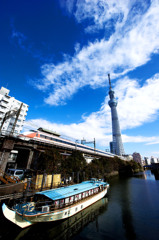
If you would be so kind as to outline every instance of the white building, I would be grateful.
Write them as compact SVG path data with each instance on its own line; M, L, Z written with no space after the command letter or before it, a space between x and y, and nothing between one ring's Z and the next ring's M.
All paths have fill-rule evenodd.
M151 162L150 158L146 157L144 157L145 163L145 165L150 165L151 163Z
M0 92L0 133L6 135L10 135L10 134L14 135L18 135L22 129L27 113L28 109L28 105L17 100L13 97L9 96L9 90L3 87L1 87Z
M151 164L156 163L158 163L158 159L155 157L151 156Z

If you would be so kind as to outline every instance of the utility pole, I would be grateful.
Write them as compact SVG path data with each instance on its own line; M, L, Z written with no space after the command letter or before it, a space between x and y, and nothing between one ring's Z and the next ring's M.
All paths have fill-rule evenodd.
M20 112L22 108L23 103L21 103L21 105L19 109L10 110L7 112L6 112L0 127L0 132L1 134L3 125L7 119L8 119L16 115L16 118L11 131L10 134L13 134L14 132L17 121L20 114Z
M16 118L13 125L12 129L10 133L11 136L14 132L16 125L18 119L23 105L23 103L21 103L20 107L17 112L16 114Z

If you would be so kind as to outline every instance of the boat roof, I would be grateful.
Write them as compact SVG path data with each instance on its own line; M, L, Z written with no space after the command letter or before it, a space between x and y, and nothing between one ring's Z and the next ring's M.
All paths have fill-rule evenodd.
M66 198L83 192L88 191L91 189L93 189L100 186L101 185L107 185L109 184L105 182L92 180L93 181L85 181L79 184L72 185L55 189L48 190L40 192L37 192L36 195L43 195L51 199L52 200L57 200Z

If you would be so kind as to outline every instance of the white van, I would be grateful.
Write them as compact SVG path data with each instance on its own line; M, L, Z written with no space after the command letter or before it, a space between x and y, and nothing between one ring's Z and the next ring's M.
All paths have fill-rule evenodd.
M24 179L24 170L20 169L8 169L6 173L7 175L17 177L21 180Z

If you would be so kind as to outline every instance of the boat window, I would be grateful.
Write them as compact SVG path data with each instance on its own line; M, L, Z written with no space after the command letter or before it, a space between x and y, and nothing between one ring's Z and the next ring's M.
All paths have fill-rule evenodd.
M66 204L69 203L69 198L66 198L65 201Z
M81 194L79 194L79 199L81 199Z
M90 191L89 189L89 195L93 194L92 193L91 189Z
M49 212L50 209L49 206L42 206L42 212Z
M72 196L69 198L70 202L73 202L73 196Z
M78 194L76 195L75 196L75 201L77 201L79 196Z
M55 202L55 206L58 206L59 205L59 201L57 199Z
M97 193L98 192L98 188L95 188L94 191L94 193Z
M82 193L82 198L85 198L85 193L86 192Z

